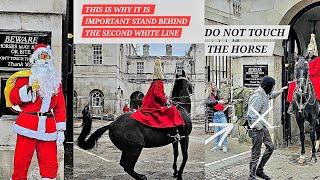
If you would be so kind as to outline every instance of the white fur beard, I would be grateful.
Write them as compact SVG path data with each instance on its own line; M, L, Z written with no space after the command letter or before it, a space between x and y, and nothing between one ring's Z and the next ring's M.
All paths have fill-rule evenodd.
M52 95L57 93L61 82L61 80L60 76L58 76L52 63L47 63L49 64L36 64L31 67L32 74L29 79L29 83L30 87L35 81L38 81L40 87L38 92L41 97L51 97Z

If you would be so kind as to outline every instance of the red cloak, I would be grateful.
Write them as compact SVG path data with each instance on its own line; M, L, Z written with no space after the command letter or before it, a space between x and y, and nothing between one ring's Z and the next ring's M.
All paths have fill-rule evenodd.
M131 117L145 125L156 128L169 128L184 125L184 122L179 112L175 106L173 105L169 108L165 105L167 100L164 91L164 86L162 80L156 80L152 82L150 87L145 97L143 98L142 103L142 107L132 114Z

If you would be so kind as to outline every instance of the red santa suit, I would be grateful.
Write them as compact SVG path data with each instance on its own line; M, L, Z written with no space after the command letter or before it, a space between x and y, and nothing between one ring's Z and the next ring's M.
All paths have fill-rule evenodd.
M65 100L62 91L61 84L57 92L50 97L48 96L41 97L38 93L33 98L32 91L28 91L30 75L32 74L31 71L20 72L14 74L8 81L5 89L7 101L7 106L9 105L19 106L22 111L20 113L13 127L14 130L17 134L17 139L14 157L14 171L12 177L13 180L27 179L27 174L34 151L36 150L40 173L43 178L55 179L57 176L58 167L57 156L57 139L61 139L62 135L64 140L63 130L64 132L66 129L66 115Z
M22 111L19 115L13 127L14 131L18 134L15 152L14 163L14 172L12 178L13 180L20 179L26 179L27 174L34 151L36 150L41 176L47 178L56 178L58 166L57 157L57 148L56 144L57 134L57 130L62 131L66 130L65 118L66 120L66 113L64 97L60 86L58 93L49 98L42 98L38 95L35 102L31 102L31 92L27 93L28 78L17 78L15 85L10 94L10 99L13 105L19 105ZM50 112L53 117L41 116L33 114L37 112L43 112L41 113Z
M164 88L163 81L161 80L154 80L151 84L151 85L146 95L143 99L142 102L142 107L130 116L134 119L148 126L158 128L170 128L182 125L184 125L184 122L179 112L175 106L168 107L165 105L167 101L167 99L164 92Z

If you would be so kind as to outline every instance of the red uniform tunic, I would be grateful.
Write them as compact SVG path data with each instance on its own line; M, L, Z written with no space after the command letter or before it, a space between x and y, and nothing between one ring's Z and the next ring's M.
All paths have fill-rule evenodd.
M162 80L156 80L152 82L150 87L146 95L143 99L142 102L142 107L134 113L131 116L131 117L148 126L154 127L157 128L167 128L179 126L184 124L184 122L179 112L176 107L172 105L169 109L165 104L167 100L165 96L164 90L164 86Z

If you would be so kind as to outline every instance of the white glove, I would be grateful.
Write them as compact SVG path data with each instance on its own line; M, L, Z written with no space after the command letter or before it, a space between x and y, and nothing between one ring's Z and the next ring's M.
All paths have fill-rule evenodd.
M280 90L281 94L285 89L288 89L288 86L285 86L281 88Z
M62 145L65 139L64 131L57 131L57 140L56 141L58 145Z

